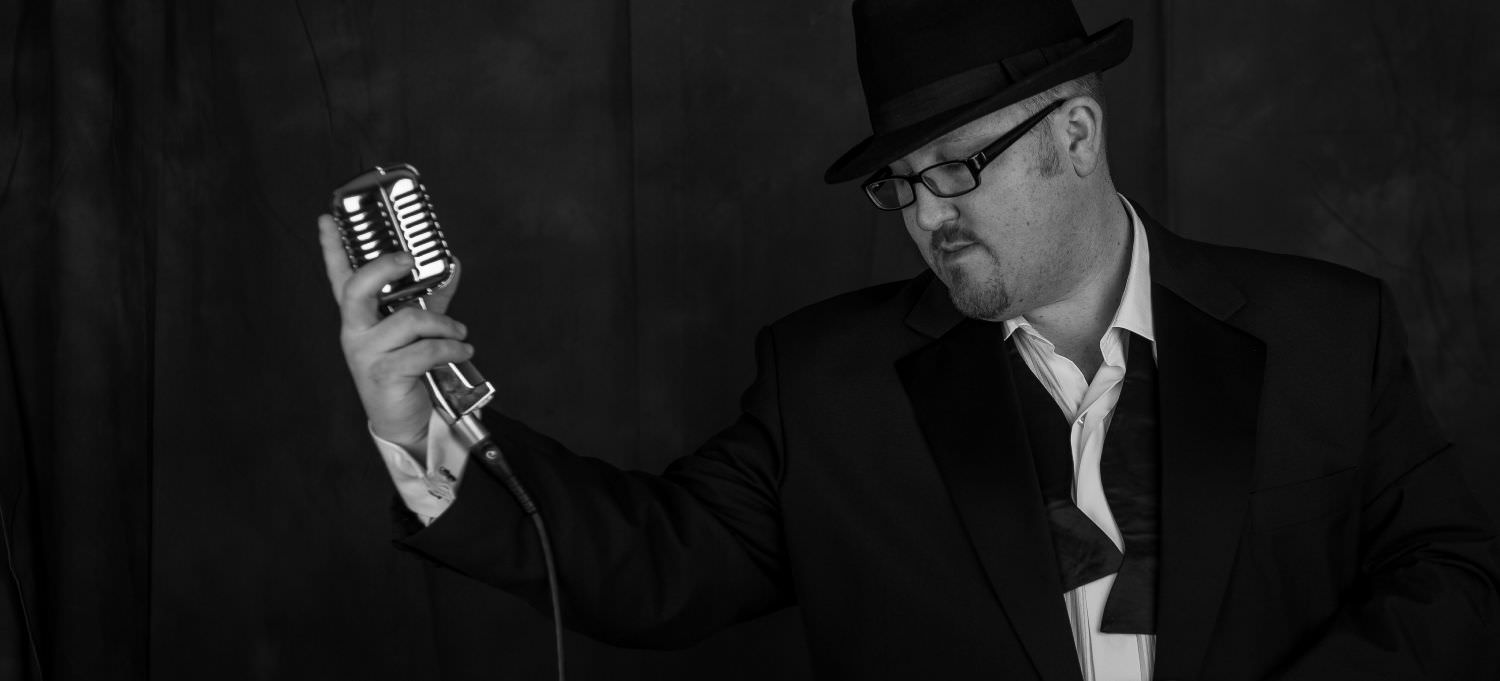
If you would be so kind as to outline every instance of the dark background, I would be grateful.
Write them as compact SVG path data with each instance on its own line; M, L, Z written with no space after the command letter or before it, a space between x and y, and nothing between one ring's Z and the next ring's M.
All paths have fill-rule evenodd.
M434 678L549 678L551 634L547 620L515 599L424 568L389 545L390 482L371 443L342 356L313 223L333 187L375 162L410 161L422 170L467 273L452 313L470 326L479 366L502 391L497 405L577 449L625 466L656 471L728 422L751 372L753 331L792 309L842 291L912 275L922 267L896 216L876 214L850 185L823 186L822 169L868 131L857 80L846 0L767 0L726 3L618 0L413 2L12 0L0 9L0 390L0 490L14 570L0 577L0 678L17 678L26 658L17 594L24 594L49 679ZM1499 333L1500 89L1500 3L1446 1L1080 0L1080 12L1092 31L1128 15L1137 22L1133 57L1107 75L1110 161L1119 187L1187 237L1330 259L1387 279L1400 300L1420 377L1491 516L1500 516L1500 467L1491 444L1500 374L1487 343ZM570 637L571 676L578 679L807 678L797 612L788 611L726 631L691 651L627 652Z

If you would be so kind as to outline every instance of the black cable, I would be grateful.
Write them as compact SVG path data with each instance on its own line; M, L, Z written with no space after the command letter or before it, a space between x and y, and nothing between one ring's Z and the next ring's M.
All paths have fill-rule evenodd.
M553 615L558 681L565 681L564 646L558 580L550 540L537 507L511 469L504 454L494 442L486 438L473 446L472 451L479 453L483 461L500 474L502 481L526 514L532 519L540 541L547 574Z
M15 590L16 597L27 639L28 648L39 681L45 678L35 638L32 630L31 617L26 604L24 588L14 567L13 556L11 548L9 521L2 502L0 504L0 537L3 537L7 570Z
M539 513L531 516L541 542L542 549L548 575L549 588L554 620L554 630L558 676L558 681L565 681L564 666L564 653L563 632L560 611L560 594L553 556L548 535L543 521Z

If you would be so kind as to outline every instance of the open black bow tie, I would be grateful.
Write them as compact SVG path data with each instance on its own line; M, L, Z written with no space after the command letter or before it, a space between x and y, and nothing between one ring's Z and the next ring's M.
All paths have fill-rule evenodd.
M1131 334L1128 341L1126 373L1102 450L1100 472L1106 500L1123 539L1124 553L1076 505L1072 497L1074 459L1071 449L1071 424L1059 411L1054 400L1025 363L1011 339L1008 354L1049 521L1061 582L1065 592L1117 572L1100 624L1101 632L1155 634L1155 602L1159 533L1159 445L1155 362L1150 341Z

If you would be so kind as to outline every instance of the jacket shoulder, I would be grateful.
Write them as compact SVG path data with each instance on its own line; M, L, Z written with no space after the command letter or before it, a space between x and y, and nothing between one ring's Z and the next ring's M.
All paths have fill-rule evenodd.
M1381 283L1376 277L1346 266L1309 257L1278 253L1242 247L1228 246L1189 241L1208 264L1223 277L1241 291L1252 306L1292 312L1299 311L1336 319L1364 310L1374 313L1379 304Z
M779 352L807 358L846 355L849 360L872 353L883 355L903 347L915 332L906 326L905 320L933 277L930 272L925 270L913 278L880 284L844 293L807 305L780 318L768 326Z

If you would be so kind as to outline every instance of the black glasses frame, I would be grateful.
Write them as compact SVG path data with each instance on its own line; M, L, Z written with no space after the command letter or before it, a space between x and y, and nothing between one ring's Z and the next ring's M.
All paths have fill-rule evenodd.
M916 185L921 184L936 196L944 198L951 198L971 192L980 186L982 169L1068 100L1065 98L1052 102L976 153L964 159L935 163L909 175L897 175L884 168L874 174L863 183L862 187L870 200L879 210L890 211L902 210L916 201ZM935 183L927 180L925 174L937 167L955 165L965 166L972 176L973 186L955 193L944 193L935 187ZM876 199L873 187L878 183L894 179L905 180L912 188L911 199L898 206L887 208Z

